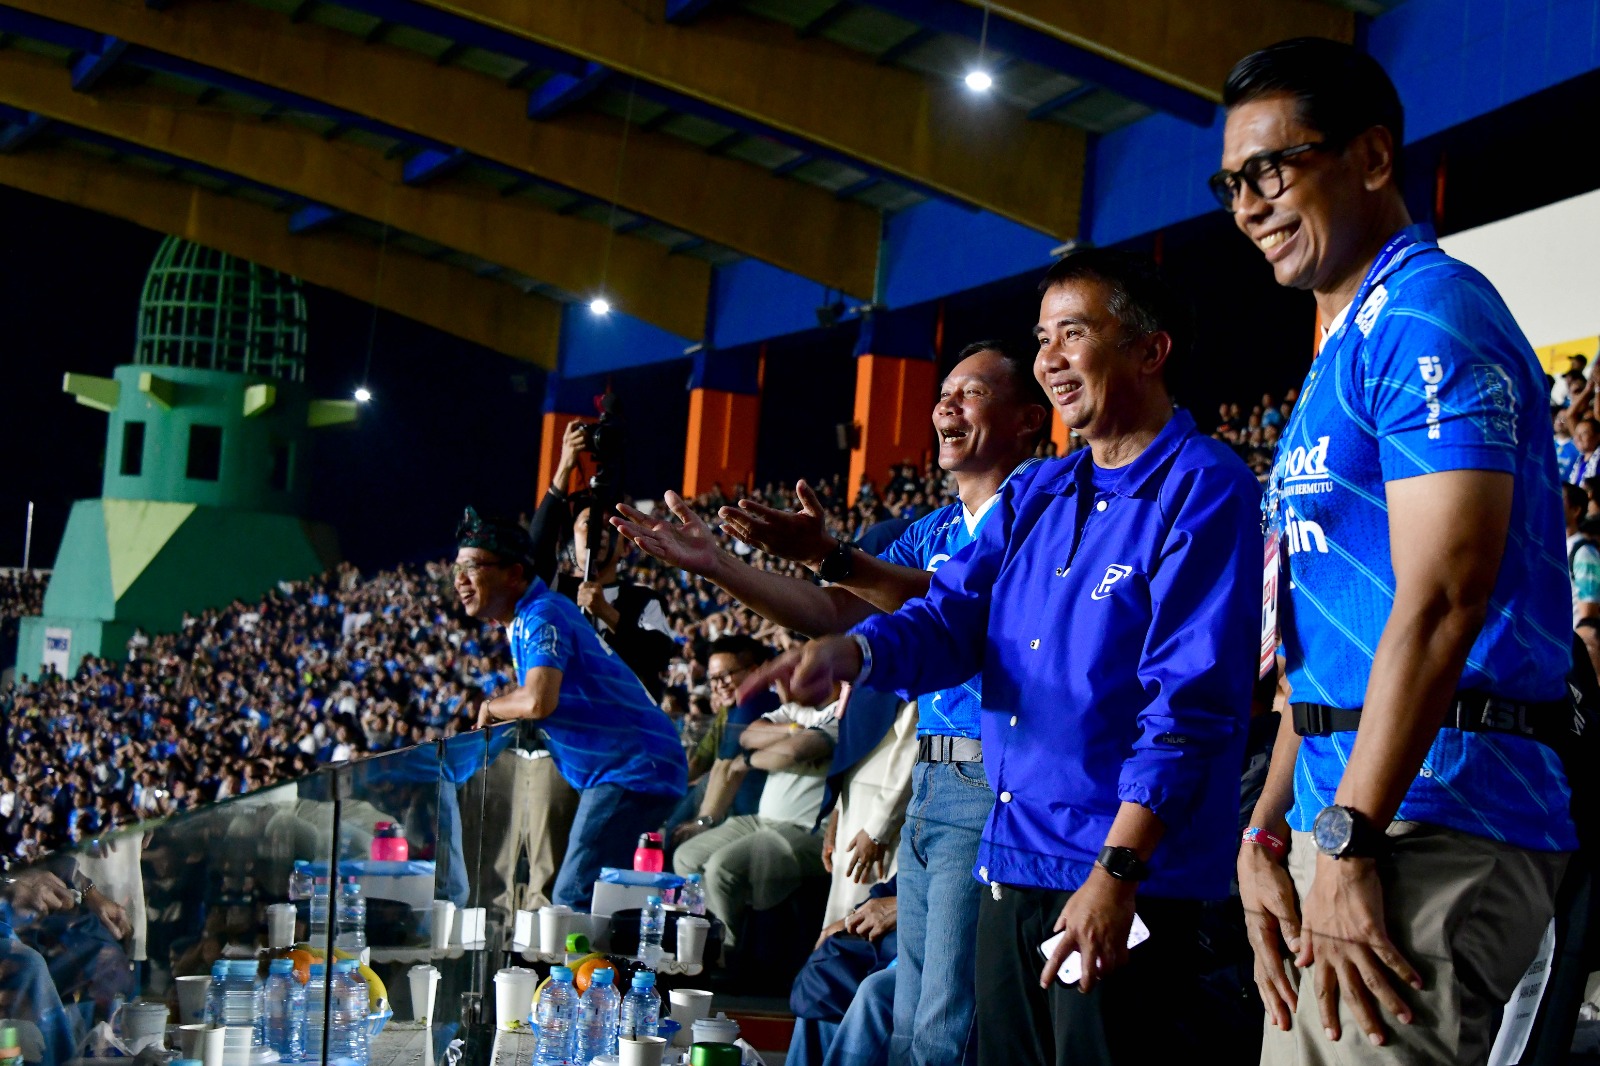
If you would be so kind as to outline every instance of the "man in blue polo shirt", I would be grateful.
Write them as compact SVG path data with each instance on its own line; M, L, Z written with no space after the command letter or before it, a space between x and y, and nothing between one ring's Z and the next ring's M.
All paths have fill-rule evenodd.
M1396 178L1404 112L1392 82L1375 60L1349 45L1301 38L1246 56L1228 77L1223 168L1210 182L1219 200L1266 258L1280 284L1313 292L1325 332L1282 440L1269 487L1265 518L1288 572L1278 616L1293 702L1237 865L1268 1020L1264 1063L1486 1062L1504 1006L1534 956L1553 913L1555 891L1576 841L1562 761L1534 733L1571 722L1565 679L1572 665L1572 627L1556 469L1540 365L1504 303L1485 277L1442 252L1427 227L1412 225ZM1285 940L1316 989L1282 965Z
M505 625L518 683L480 704L478 726L509 720L534 720L560 775L581 794L566 853L552 891L553 903L586 909L602 866L629 868L639 834L660 827L687 789L687 762L673 726L636 677L586 621L576 606L531 574L529 537L518 523L481 518L470 508L457 534L459 546L454 571L456 590L467 615Z
M1031 358L993 339L966 346L945 381L931 417L939 439L939 466L955 476L959 500L913 522L877 559L826 534L820 504L803 481L797 487L803 509L791 514L745 501L720 513L727 531L765 552L802 563L832 584L829 588L755 569L717 547L705 526L673 495L667 500L680 525L625 509L619 528L650 554L711 579L743 603L780 624L814 635L838 633L878 610L890 610L927 591L933 573L975 539L1009 479L1035 464L1032 455L1049 424L1047 401L1032 373ZM899 955L891 1061L946 1066L973 1061L974 1043L975 963L972 947L981 888L970 875L984 824L993 805L979 734L980 684L970 675L918 697L918 756L899 851ZM892 725L894 702L857 700L841 720L833 767L839 773L870 752ZM863 835L840 846L866 865L884 856L887 843Z
M975 541L938 569L925 597L781 657L745 682L750 687L787 677L790 691L803 700L840 679L916 692L939 690L982 669L982 745L989 784L998 793L972 872L985 884L975 945L978 985L978 1061L985 1066L1168 1062L1191 1054L1181 1021L1198 978L1199 901L1228 894L1260 607L1259 488L1249 470L1225 445L1199 434L1189 414L1174 410L1164 379L1168 359L1185 357L1190 332L1187 309L1146 257L1092 249L1059 260L1043 280L1035 372L1065 423L1090 443L1087 450L1022 471L1009 481ZM1056 977L1074 951L1082 974L1074 990ZM1129 951L1136 912L1151 936ZM1059 931L1047 960L1039 951Z

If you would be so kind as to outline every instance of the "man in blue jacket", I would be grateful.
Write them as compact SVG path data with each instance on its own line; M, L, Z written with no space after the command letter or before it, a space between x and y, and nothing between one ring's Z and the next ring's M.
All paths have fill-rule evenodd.
M1261 584L1258 486L1244 463L1173 407L1164 377L1170 360L1185 357L1191 329L1186 308L1146 257L1093 249L1060 260L1043 280L1035 372L1065 423L1089 443L1088 450L1014 474L977 539L936 572L927 596L858 624L850 636L825 638L781 658L745 682L751 688L784 676L798 699L843 679L917 692L943 687L982 670L982 751L997 802L984 830L975 875L986 884L976 942L980 1064L1176 1061L1184 1051L1179 1014L1197 976L1195 933L1200 900L1227 895L1234 851L1238 783L1258 649ZM1073 989L1055 978L1074 951L1082 976ZM1128 950L1136 913L1150 932L1150 943ZM1046 958L1039 949L1056 932L1064 933Z

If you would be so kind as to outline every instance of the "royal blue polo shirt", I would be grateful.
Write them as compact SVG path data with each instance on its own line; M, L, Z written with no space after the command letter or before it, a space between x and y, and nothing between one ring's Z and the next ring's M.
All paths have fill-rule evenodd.
M536 577L519 603L507 634L518 683L525 683L529 669L550 666L563 672L557 709L536 725L563 779L580 791L602 785L615 785L633 792L682 798L687 789L687 760L670 719L654 702L645 687L594 630L575 605Z
M971 515L959 500L939 508L913 523L878 557L890 563L934 572L975 540L985 521L999 500L999 491ZM918 696L918 736L938 735L974 738L980 736L981 678L975 675L959 684ZM1018 466L1008 478L1037 464L1041 460L1030 458Z
M1355 710L1363 705L1376 649L1394 604L1386 483L1450 469L1507 472L1515 480L1509 534L1484 626L1471 648L1457 690L1475 690L1513 701L1549 701L1563 698L1573 650L1562 501L1542 373L1536 357L1500 296L1480 273L1442 252L1426 226L1396 236L1396 253L1377 265L1361 307L1340 317L1309 372L1279 448L1274 470L1288 579L1279 618L1293 699ZM1528 738L1441 729L1395 817L1434 824L1536 850L1570 850L1576 846L1567 780L1553 750ZM1290 826L1308 832L1318 811L1332 803L1355 739L1354 732L1301 740Z
M1180 409L1132 464L1097 474L1087 449L1014 475L974 543L936 570L929 594L860 624L875 657L868 683L919 692L938 690L981 670L984 767L998 800L984 830L975 872L982 881L1072 891L1086 879L1124 800L1153 810L1166 827L1141 892L1166 898L1215 898L1228 894L1236 851L1238 788L1258 654L1261 585L1260 490L1251 472L1227 446L1198 434L1193 419Z

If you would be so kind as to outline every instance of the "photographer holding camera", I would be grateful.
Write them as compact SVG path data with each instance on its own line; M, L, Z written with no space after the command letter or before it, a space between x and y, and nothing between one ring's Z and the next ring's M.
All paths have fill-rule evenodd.
M604 521L591 524L593 514L608 512L615 503L622 438L609 395L600 421L591 425L573 421L564 433L561 457L555 475L530 524L536 573L556 591L577 603L602 637L659 702L663 691L662 673L679 650L657 593L645 586L619 582L617 573L622 553L622 538ZM568 494L566 488L583 452L594 454L599 464L589 492ZM558 575L560 557L570 543L572 572Z

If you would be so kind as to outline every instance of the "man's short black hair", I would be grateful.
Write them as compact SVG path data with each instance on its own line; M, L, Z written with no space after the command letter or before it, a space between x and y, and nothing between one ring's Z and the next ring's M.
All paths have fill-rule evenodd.
M1142 337L1159 332L1165 332L1171 339L1171 349L1166 366L1189 356L1195 331L1193 306L1167 280L1153 258L1146 254L1110 249L1091 248L1073 252L1056 261L1048 270L1039 284L1038 291L1043 295L1057 286L1080 280L1098 281L1110 290L1109 312L1130 332Z
M1319 37L1300 37L1273 44L1241 59L1228 75L1222 94L1226 110L1269 95L1286 94L1296 99L1301 121L1337 145L1343 145L1375 126L1387 127L1393 137L1397 170L1404 139L1404 109L1392 80L1374 58L1350 44Z
M1562 485L1564 501L1567 508L1587 508L1590 497L1583 487L1565 481Z
M1585 355L1580 353L1569 356L1569 361L1576 362L1578 365L1577 369L1580 371L1587 367L1588 360Z
M1037 404L1049 410L1051 406L1049 398L1033 373L1034 352L1015 340L987 339L968 344L957 354L956 363L983 352L991 352L1001 357L1005 363L1013 385L1015 399L1024 404Z
M752 637L742 634L731 634L717 639L710 644L707 659L714 655L723 654L731 655L746 666L756 666L766 661L769 656L769 651L767 647Z

